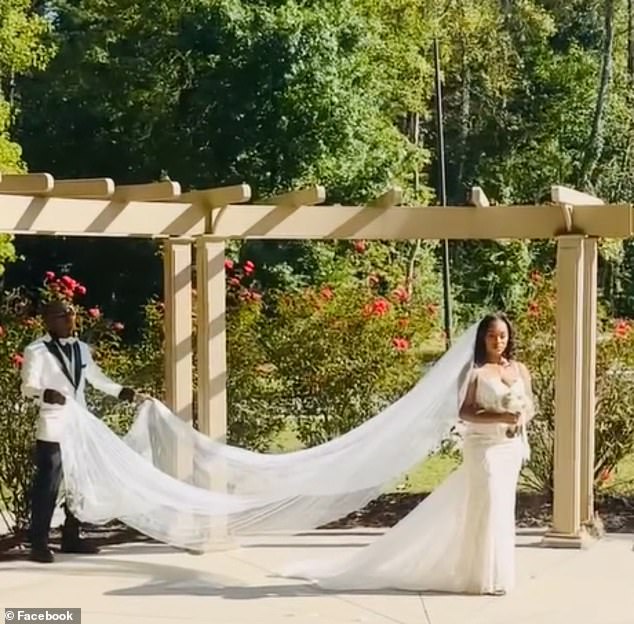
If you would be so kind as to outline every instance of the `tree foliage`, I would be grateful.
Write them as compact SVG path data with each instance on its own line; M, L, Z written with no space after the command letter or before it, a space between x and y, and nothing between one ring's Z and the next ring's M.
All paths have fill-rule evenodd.
M432 42L438 40L441 53L448 192L450 203L464 203L470 186L480 185L495 202L542 202L555 182L590 190L610 201L629 201L633 194L634 107L631 94L634 71L631 1L609 0L558 2L551 0L457 0L371 1L227 0L49 0L40 11L53 31L57 54L44 72L32 74L33 64L20 66L29 75L16 78L15 99L21 108L17 135L30 166L63 177L111 175L118 182L150 181L169 176L190 187L250 182L256 197L314 182L325 183L332 201L362 201L395 182L405 187L407 198L434 202L437 165ZM87 243L46 245L33 241L19 244L29 262L15 272L16 283L38 276L46 263L104 275L94 292L117 315L124 309L116 299L128 267L143 263L150 278L129 285L125 297L134 311L161 288L154 246L123 241L97 247ZM466 242L452 245L452 275L457 303L490 307L521 306L528 295L527 271L548 257L543 244ZM271 268L271 286L316 282L335 247L270 242L249 245L240 252ZM602 244L602 293L619 314L634 313L628 246ZM13 0L8 5L25 8L25 0ZM118 266L104 266L104 259L117 259ZM27 14L41 26L43 18Z
M13 104L15 81L17 77L45 67L52 53L52 49L48 40L49 25L44 19L32 11L31 2L27 0L4 0L0 5L0 174L21 172L24 168L21 149L18 144L12 140L10 132L16 110ZM4 273L5 265L16 259L15 250L12 239L5 235L0 235L0 276Z

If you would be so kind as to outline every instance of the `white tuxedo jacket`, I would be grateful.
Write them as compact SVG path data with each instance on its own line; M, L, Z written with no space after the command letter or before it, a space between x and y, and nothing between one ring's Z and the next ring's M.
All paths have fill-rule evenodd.
M104 393L117 397L123 387L109 379L93 360L90 350L87 344L73 338L59 341L71 344L71 358L66 357L55 347L51 337L47 335L29 344L24 352L24 359L21 373L23 394L37 402L40 409L36 436L38 440L60 442L63 428L65 406L43 402L43 394L46 389L56 390L66 397L73 397L81 406L86 406L84 393L86 381Z

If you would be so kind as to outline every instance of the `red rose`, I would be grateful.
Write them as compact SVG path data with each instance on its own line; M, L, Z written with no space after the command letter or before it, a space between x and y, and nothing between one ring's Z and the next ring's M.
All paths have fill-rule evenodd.
M614 474L613 470L608 468L605 468L600 472L599 477L599 481L602 483L606 484L613 480Z
M225 270L232 270L234 267L234 262L230 259L225 259L224 264Z
M82 296L86 295L87 291L86 287L80 284L78 284L75 290L75 291L78 295Z
M334 291L329 287L325 287L321 290L320 294L321 298L327 301L331 301L334 296Z
M535 301L531 301L529 304L527 314L532 317L538 317L540 313L540 308L539 304Z
M409 341L405 338L394 337L392 341L392 344L395 350L399 352L403 352L408 350L410 346Z
M45 274L45 280L48 282L53 281L56 277L55 273L51 271L47 271Z
M96 308L90 308L87 312L90 317L94 319L100 318L101 316L101 312L99 308L95 307Z
M255 266L253 262L249 260L247 260L244 264L244 271L246 275L249 275L254 272L255 268Z
M377 298L372 302L364 306L363 313L366 316L375 316L379 317L385 315L389 311L391 306L389 301L383 298Z
M373 313L377 316L381 316L385 314L389 311L390 307L390 302L383 298L377 298L373 303Z
M229 280L229 284L233 286L240 286L240 281L238 278L234 277Z
M626 338L630 334L632 327L630 322L626 320L621 319L621 320L616 321L614 328L614 334L617 338L622 339Z
M17 368L21 367L24 361L24 357L20 354L16 353L12 355L11 360L12 365Z
M353 245L356 252L360 253L364 253L366 250L366 242L363 240L358 240L360 241L355 241Z
M392 295L395 300L400 303L405 303L409 301L410 297L409 293L403 287L399 287L393 291Z
M3 327L1 325L0 328L0 338L4 336L5 335L5 331Z

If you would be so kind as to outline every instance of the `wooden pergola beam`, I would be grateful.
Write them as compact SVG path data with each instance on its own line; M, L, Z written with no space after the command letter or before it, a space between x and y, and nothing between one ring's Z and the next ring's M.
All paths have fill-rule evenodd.
M11 194L29 194L50 193L54 187L54 177L47 173L36 173L32 174L3 174L0 178L0 193Z
M247 202L250 189L246 184L235 187L188 193L171 202L121 202L110 200L74 199L0 193L0 233L90 235L152 237L212 235L214 239L305 239L310 240L345 239L394 240L429 239L549 239L567 232L566 222L558 207L551 205L525 206L490 206L484 213L470 206L444 207L420 207L396 206L385 208L369 208L362 206L300 206L296 208L265 205L223 203L237 198ZM633 233L632 207L626 203L602 206L582 205L574 208L574 229L576 233L602 238L630 238ZM213 230L207 229L209 216L213 214Z
M568 231L565 219L558 207L551 205L525 206L490 206L484 213L473 207L420 207L398 206L383 209L354 206L301 206L297 208L248 204L241 206L228 206L215 214L213 236L218 239L310 239L321 240L336 239L401 240L424 239L482 240L499 239L551 239ZM596 206L578 206L575 210L575 229L596 237L625 238L632 236L632 210L629 204L603 206L599 211Z
M481 187L476 186L471 189L470 198L470 203L476 207L481 208L486 208L490 207L490 202L487 196Z
M5 194L0 194L0 233L24 234L77 235L141 237L195 236L205 234L205 222L209 211L199 204L163 202L117 202L109 200L75 199Z
M385 209L402 204L403 194L401 187L392 187L380 195L368 204L368 207Z
M551 199L553 203L562 204L567 204L573 206L580 206L584 205L588 206L593 205L604 205L604 201L591 194L585 193L568 187L557 185L551 186Z
M120 185L115 188L113 196L113 200L122 202L139 201L167 201L172 200L181 196L181 186L178 182L170 181L164 181L155 183L132 185Z
M260 201L265 205L272 205L289 208L297 208L301 206L309 206L321 204L325 201L326 195L326 190L324 186L314 186L270 197Z
M115 190L115 185L113 180L109 178L95 178L93 179L84 179L54 180L54 185L51 191L45 194L50 197L84 198L85 199L106 199L111 198Z
M223 207L232 204L240 204L247 202L251 199L251 187L247 184L240 184L238 185L198 190L194 190L184 193L174 200L177 202L194 203L206 205L208 207Z

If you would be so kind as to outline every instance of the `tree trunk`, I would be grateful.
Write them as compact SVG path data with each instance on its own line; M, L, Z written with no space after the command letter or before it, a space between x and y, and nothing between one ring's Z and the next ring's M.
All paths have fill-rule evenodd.
M587 191L592 191L592 176L603 152L605 125L605 113L613 70L614 26L615 0L605 0L604 35L600 79L591 133L585 152L579 177L580 189Z
M459 159L454 192L464 192L466 161L467 163L468 143L470 132L471 98L471 76L469 64L466 55L466 50L464 44L462 46L462 80L460 98L460 112L459 143Z

